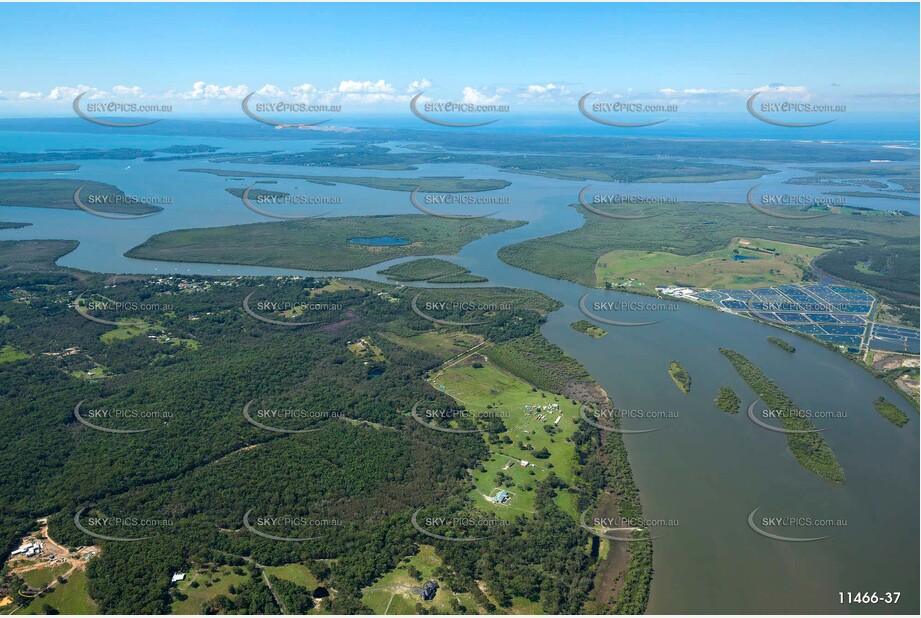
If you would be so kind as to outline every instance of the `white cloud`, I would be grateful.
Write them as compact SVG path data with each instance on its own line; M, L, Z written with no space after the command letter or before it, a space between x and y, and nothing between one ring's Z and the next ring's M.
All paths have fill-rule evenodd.
M345 94L394 94L395 88L391 85L383 80L379 80L375 82L365 81L344 80L339 83L338 92Z
M194 100L213 100L236 99L241 99L250 91L246 85L230 86L220 86L206 83L205 81L198 81L193 84L192 90L182 92L175 94L180 98Z
M256 91L256 94L261 95L277 97L285 95L285 91L275 85L266 83L263 87Z
M51 89L50 93L48 94L47 99L52 101L65 100L72 100L82 93L87 92L90 99L97 99L106 95L106 92L99 89L84 85L79 85L75 87L63 86L57 86Z
M476 105L493 104L498 103L501 99L502 91L497 91L493 96L489 96L481 91L471 87L465 87L463 90L462 102L468 104Z
M414 94L419 91L424 90L432 86L432 82L425 78L420 79L422 80L414 80L407 86L406 91L407 94Z
M525 101L550 102L571 102L571 92L567 86L553 83L545 84L532 84L527 86L518 96Z
M36 100L42 98L42 92L33 92L23 91L18 94L20 100Z
M145 96L141 87L135 85L131 87L121 85L117 85L112 88L112 94L123 96L131 96L139 98L143 98Z

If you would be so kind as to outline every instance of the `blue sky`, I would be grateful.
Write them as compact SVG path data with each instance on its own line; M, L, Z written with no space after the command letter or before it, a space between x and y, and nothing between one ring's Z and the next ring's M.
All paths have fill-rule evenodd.
M318 4L56 4L0 5L0 35L6 54L0 77L0 115L65 113L77 92L88 90L92 99L171 101L177 109L193 111L239 108L239 99L250 91L311 102L334 102L359 110L405 109L407 99L423 88L431 98L472 102L503 102L523 110L569 109L587 90L625 99L669 101L697 111L737 110L750 94L761 90L868 111L913 111L919 108L919 5L907 4Z

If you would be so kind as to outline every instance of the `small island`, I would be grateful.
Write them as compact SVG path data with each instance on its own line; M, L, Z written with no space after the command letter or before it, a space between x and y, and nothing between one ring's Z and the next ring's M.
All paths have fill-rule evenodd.
M422 281L437 283L476 283L487 282L488 278L472 274L469 269L439 258L423 258L394 265L386 269L378 271L378 274L383 274L390 280L407 282Z
M793 353L797 350L795 347L786 341L774 336L770 336L766 338L769 342L786 351L786 352Z
M790 451L799 463L812 472L835 483L846 483L846 476L835 454L807 415L802 414L802 409L793 402L779 386L746 357L732 349L720 348L720 352L725 356L738 374L759 397L764 403L768 410L776 411L776 415L784 429L798 432L787 434L787 441Z
M881 396L874 400L873 404L877 412L897 427L902 427L910 421L909 417L896 406Z
M730 414L736 414L739 412L739 408L741 401L738 395L730 387L724 386L719 389L717 396L714 401L717 407Z
M687 394L690 390L691 384L691 378L689 374L678 362L673 360L670 363L668 371L670 376L681 391Z
M608 334L607 331L593 324L586 320L579 320L570 324L571 327L578 332L591 336L592 338L599 339Z

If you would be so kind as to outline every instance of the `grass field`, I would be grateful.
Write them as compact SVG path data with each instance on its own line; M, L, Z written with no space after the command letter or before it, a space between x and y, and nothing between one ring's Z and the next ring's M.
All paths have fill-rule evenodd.
M686 256L656 251L614 250L603 254L596 263L595 274L599 286L609 282L613 285L622 284L632 278L649 288L659 286L681 284L693 287L739 289L799 282L812 259L824 253L824 249L801 245L756 239L733 238L725 248ZM774 249L767 253L765 249Z
M483 341L481 336L460 331L437 331L433 330L409 337L404 337L391 333L382 333L383 337L396 344L430 353L445 358L449 358L468 350Z
M66 584L60 584L42 598L36 599L24 611L16 612L23 614L44 614L43 607L46 603L55 608L60 614L69 615L85 615L97 613L95 604L89 596L87 588L87 577L84 569L78 569L69 576Z
M363 590L362 601L377 614L396 615L418 614L416 607L418 603L431 613L440 614L461 613L452 609L450 600L456 598L460 605L469 610L479 610L477 604L471 593L455 594L433 575L434 570L442 565L442 560L436 553L434 547L427 545L420 545L419 552L376 581L373 585ZM434 599L424 602L419 595L412 592L412 587L420 587L426 582L433 579L438 582L439 588ZM408 572L411 566L418 570L419 576L415 580Z
M575 433L579 406L561 395L537 389L523 380L497 367L483 357L475 356L435 374L432 384L471 410L484 411L489 406L509 415L502 418L508 430L500 435L500 442L490 446L492 456L473 472L475 488L471 494L478 507L504 519L511 519L520 514L534 512L536 482L546 477L552 469L563 481L571 482L575 448L566 440ZM578 516L572 495L562 490L556 500L563 509L574 517ZM495 504L486 499L502 487L514 495L506 504ZM526 406L547 406L546 410L528 410ZM550 456L542 459L535 455L545 449ZM500 485L496 478L501 474L506 481ZM552 427L555 435L548 433L546 427ZM525 468L519 464L522 460L529 462ZM474 361L483 365L478 368L473 366ZM503 443L506 436L512 444Z
M178 583L178 590L188 597L184 600L177 600L172 603L172 614L201 614L203 604L221 594L230 596L229 589L231 585L242 586L248 579L248 574L238 575L233 572L232 567L219 567L214 573L193 571L188 574L185 580ZM193 583L197 583L198 587L193 587Z
M396 258L416 255L453 254L468 243L484 236L516 227L523 223L493 219L449 220L421 215L406 215L328 218L172 231L156 235L126 253L130 257L145 259L272 266L315 270L340 271L360 268ZM400 245L377 245L353 243L352 238L396 237L410 242Z
M32 588L36 590L41 590L48 586L57 576L62 575L67 572L70 567L66 564L51 566L25 571L20 574L23 580Z
M9 345L6 345L0 348L0 363L8 363L29 358L29 354L20 351Z
M306 565L298 563L288 564L288 565L273 567L267 567L263 570L268 574L293 583L308 589L312 591L321 585L319 580L314 576Z

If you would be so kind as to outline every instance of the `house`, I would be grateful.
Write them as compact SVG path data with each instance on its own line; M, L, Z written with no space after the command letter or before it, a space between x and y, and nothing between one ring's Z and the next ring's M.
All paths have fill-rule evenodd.
M508 501L510 494L505 490L501 490L491 499L493 503L502 504Z
M421 598L425 601L429 601L433 599L436 593L439 586L433 579L424 584L420 592Z
M175 572L171 577L170 583L176 583L185 579L186 574L185 573L181 573Z

